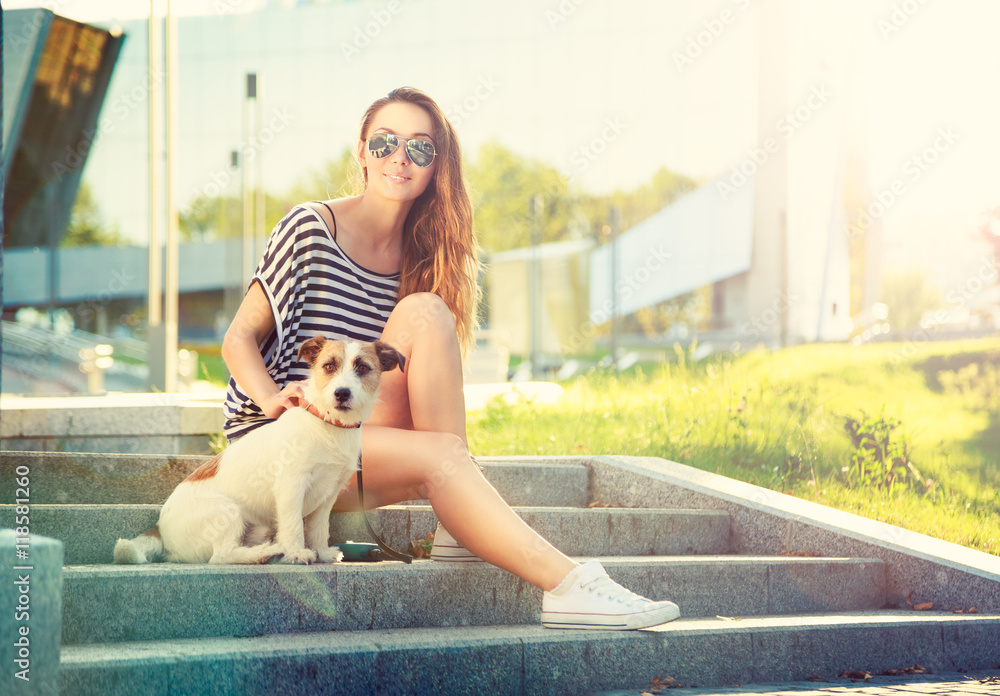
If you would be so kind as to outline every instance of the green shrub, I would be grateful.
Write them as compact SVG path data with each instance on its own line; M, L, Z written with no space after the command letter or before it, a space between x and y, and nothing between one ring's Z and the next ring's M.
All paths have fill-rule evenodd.
M884 411L878 418L862 414L859 418L845 417L844 426L854 447L849 465L841 470L846 474L847 484L851 488L873 487L890 491L897 485L904 485L911 488L924 480L910 460L909 448L906 438L902 436L893 437L893 433L901 424L899 420L886 417Z

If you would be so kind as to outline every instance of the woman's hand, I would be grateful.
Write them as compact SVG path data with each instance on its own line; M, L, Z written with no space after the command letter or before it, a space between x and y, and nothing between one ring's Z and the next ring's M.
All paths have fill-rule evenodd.
M302 386L306 381L297 381L289 383L278 392L273 394L266 398L258 405L268 418L276 419L284 412L289 409L298 407L304 400Z

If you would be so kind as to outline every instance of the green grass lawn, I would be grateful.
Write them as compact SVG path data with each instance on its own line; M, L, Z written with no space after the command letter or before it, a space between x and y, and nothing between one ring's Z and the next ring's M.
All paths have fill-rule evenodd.
M471 450L481 455L614 454L662 457L988 552L1000 555L1000 337L970 341L874 344L858 347L841 344L810 344L772 352L759 349L741 356L714 357L695 363L679 350L674 361L616 376L597 371L565 383L566 397L556 406L495 402L485 411L468 415ZM855 445L845 427L846 419L865 420L873 427L882 426L881 440Z

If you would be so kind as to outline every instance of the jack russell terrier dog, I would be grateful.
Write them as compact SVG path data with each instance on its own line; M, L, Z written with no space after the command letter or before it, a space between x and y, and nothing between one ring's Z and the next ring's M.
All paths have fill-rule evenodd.
M343 558L340 550L329 546L329 520L335 500L357 467L361 448L361 423L373 414L382 372L397 368L404 369L405 357L383 341L368 343L327 340L320 336L303 342L297 357L309 365L312 377L302 386L304 404L281 414L278 419L248 433L194 471L172 493L162 507L157 525L133 540L119 539L113 552L116 564L138 564L163 560L182 563L243 564L263 563L279 555L285 563L338 562Z

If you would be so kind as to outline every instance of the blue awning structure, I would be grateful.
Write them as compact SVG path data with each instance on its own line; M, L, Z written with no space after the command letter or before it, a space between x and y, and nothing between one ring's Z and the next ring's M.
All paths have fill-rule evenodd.
M61 17L46 9L3 11L3 157L2 162L4 235L3 244L6 249L39 246L55 247L64 236L86 161L99 131L98 118L125 36Z

